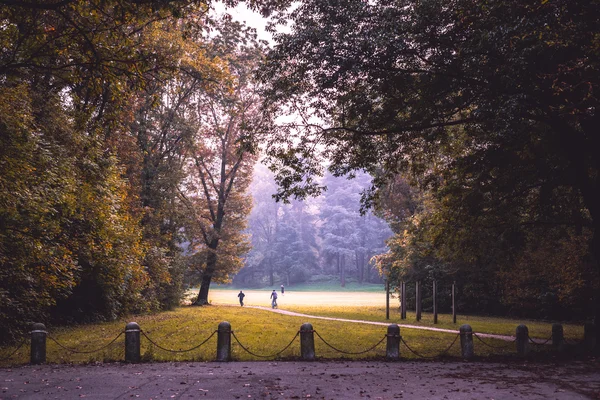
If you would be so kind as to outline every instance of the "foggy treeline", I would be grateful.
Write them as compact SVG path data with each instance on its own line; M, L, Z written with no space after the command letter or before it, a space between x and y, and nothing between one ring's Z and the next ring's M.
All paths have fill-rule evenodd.
M338 281L342 287L349 281L361 283L379 283L383 280L370 258L387 251L385 241L393 234L386 222L369 211L360 215L360 193L371 185L371 177L363 173L352 179L327 175L323 178L323 184L328 190L318 197L300 201L294 200L287 204L275 201L271 195L277 190L272 174L264 165L258 163L255 168L254 179L250 187L254 203L249 219L248 233L253 247L246 256L245 265L233 279L234 284L239 286L256 287L267 285L292 285L297 283L324 280Z

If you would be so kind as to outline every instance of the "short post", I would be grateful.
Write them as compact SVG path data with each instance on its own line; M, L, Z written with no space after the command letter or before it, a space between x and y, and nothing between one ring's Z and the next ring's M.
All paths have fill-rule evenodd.
M596 327L594 323L585 323L584 326L584 346L587 351L591 352L595 350L597 344L596 341Z
M438 323L438 319L437 300L437 283L434 279L433 284L433 323L436 324Z
M467 324L461 326L459 330L460 336L461 352L463 359L470 359L474 357L474 351L473 334L472 327Z
M419 321L421 320L421 292L420 283L418 280L416 283L415 289L416 306L415 304L416 320Z
M406 319L406 284L403 280L401 283L401 319Z
M400 340L401 342L400 327L396 324L389 324L387 331L387 335L386 356L387 360L399 360L400 356Z
M556 323L552 325L552 345L554 349L559 351L563 350L564 346L564 335L563 326L560 324Z
M301 325L300 331L300 335L301 355L302 359L306 361L315 361L315 356L314 333L313 326L309 323L305 323Z
M453 282L452 287L452 308L453 322L455 325L457 320L456 315L455 294L455 286L456 286L455 282Z
M46 343L47 333L45 325L41 323L33 323L32 326L31 336L30 361L31 364L42 364L46 362Z
M141 353L140 351L141 341L140 337L141 333L140 325L135 322L131 322L126 325L125 332L125 361L131 363L139 363L141 360Z
M519 356L526 356L529 352L529 339L528 328L522 324L516 327L516 349Z
M228 321L223 321L218 325L217 336L217 354L216 361L226 362L231 360L231 325Z

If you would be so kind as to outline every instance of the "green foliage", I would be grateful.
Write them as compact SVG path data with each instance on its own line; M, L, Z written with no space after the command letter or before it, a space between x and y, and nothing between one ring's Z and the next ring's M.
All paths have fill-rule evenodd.
M177 100L182 80L193 83L191 90L206 89L205 82L224 80L227 73L220 62L206 57L202 44L208 7L203 1L174 0L161 2L89 1L65 1L11 2L0 9L3 26L0 37L3 50L0 56L0 323L0 342L14 340L32 321L41 322L111 320L133 311L148 311L172 307L178 304L185 266L179 246L181 240L182 214L175 205L192 127L182 122L179 115L159 106L157 99Z
M3 309L2 339L7 340L26 328L30 321L46 321L51 311L60 319L93 320L99 318L112 318L132 310L141 289L146 283L146 273L140 268L141 248L137 225L127 208L127 188L114 158L101 153L98 141L68 129L70 125L60 105L58 96L37 93L25 84L14 88L4 87L3 115L12 116L2 121L2 198L0 209L2 224L0 238Z
M320 121L319 126L302 122L273 130L280 142L294 145L284 153L273 148L274 167L280 170L281 198L318 191L318 181L305 176L321 172L315 166L325 157L334 175L363 169L378 177L379 187L401 174L432 196L408 227L397 227L396 256L379 265L402 264L397 276L408 273L415 277L441 273L462 282L461 290L488 311L506 311L533 302L548 312L560 301L563 315L569 306L581 311L583 302L600 318L599 298L600 204L597 127L600 120L597 97L599 64L598 23L599 1L523 1L519 2L421 1L405 0L398 2L347 0L342 1L306 0L285 17L294 21L292 31L276 36L277 43L262 73L272 100L283 107L296 107L306 121ZM551 265L560 245L572 255L567 268L552 267L542 274L543 264ZM563 286L552 277L558 274L566 278ZM573 295L568 301L565 292Z
M25 329L24 323L33 319L42 320L49 307L54 306L56 299L67 296L75 284L79 268L75 254L76 248L64 233L62 227L77 213L76 178L72 170L76 161L71 157L64 157L63 149L51 138L35 135L36 123L26 84L12 88L3 86L0 107L0 216L0 293L2 308L0 315L0 339L8 340Z

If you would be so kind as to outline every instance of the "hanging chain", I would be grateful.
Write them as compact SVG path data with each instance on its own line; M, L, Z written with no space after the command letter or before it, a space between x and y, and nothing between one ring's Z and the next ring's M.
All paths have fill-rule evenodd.
M299 336L300 332L298 331L291 341L281 350L280 351L270 355L260 355L253 352L243 345L233 331L231 333L241 348L250 354L256 357L263 358L273 358L278 356L288 349L298 336Z

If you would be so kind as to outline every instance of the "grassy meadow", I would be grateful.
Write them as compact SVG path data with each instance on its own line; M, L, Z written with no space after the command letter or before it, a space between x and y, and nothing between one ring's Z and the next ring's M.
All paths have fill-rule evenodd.
M213 361L216 355L216 334L211 337L221 321L229 321L236 337L231 339L233 360L246 361L283 359L298 359L300 355L300 342L296 335L301 325L310 322L316 332L315 345L317 357L321 359L369 359L385 357L385 342L386 326L318 319L274 313L270 311L270 290L245 290L247 307L239 307L237 296L239 290L218 288L210 290L211 305L203 307L183 306L172 311L149 315L136 315L119 321L68 327L48 327L47 358L48 363L87 363L120 361L124 360L124 335L119 336L128 322L137 321L143 332L141 353L144 361ZM400 320L395 300L391 302L390 320L385 320L385 294L380 292L287 291L283 297L279 292L279 309L311 315L458 330L461 324L470 323L474 332L513 335L518 324L524 323L528 326L531 337L545 340L550 337L552 323L459 315L457 324L453 324L450 315L440 314L438 325L432 325L432 315L424 313L421 322L415 322L414 313L409 313L406 320ZM438 356L457 338L455 333L436 332L401 327L401 335L412 350L422 356ZM491 348L475 340L475 354L484 357L514 354L514 343L493 339L485 339L486 343L499 348ZM27 364L29 360L29 345L27 341L9 360L5 360L16 347L0 348L0 366ZM576 325L564 325L567 339L578 340L583 337L583 327ZM401 356L406 359L420 358L401 344ZM461 353L458 340L447 354L458 359ZM117 340L111 345L99 351L95 350L106 346L118 336ZM206 340L205 344L191 351L184 351L195 347ZM71 352L63 347L78 351ZM241 345L254 354L248 353Z

